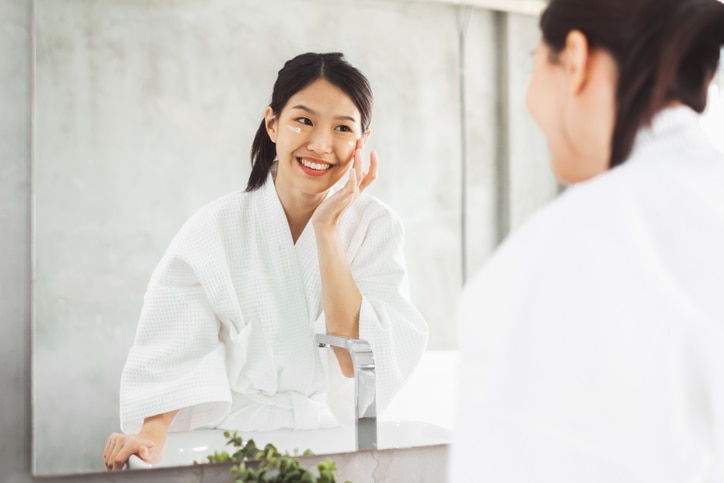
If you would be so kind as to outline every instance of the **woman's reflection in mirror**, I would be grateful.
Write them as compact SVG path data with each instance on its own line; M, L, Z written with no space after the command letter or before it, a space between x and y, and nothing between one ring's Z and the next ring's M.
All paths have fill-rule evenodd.
M246 190L228 194L202 208L183 225L150 278L135 339L122 373L120 401L121 432L110 435L103 455L107 469L121 469L133 453L149 463L160 461L167 432L211 428L252 431L325 428L347 423L354 417L352 366L347 353L318 348L313 341L315 332L368 340L374 352L377 366L378 404L383 408L418 363L427 344L428 326L410 300L403 250L403 227L397 215L386 205L365 192L377 175L378 156L371 151L368 171L363 171L365 145L370 135L372 92L365 76L338 53L305 53L287 61L279 73L251 150L252 169Z

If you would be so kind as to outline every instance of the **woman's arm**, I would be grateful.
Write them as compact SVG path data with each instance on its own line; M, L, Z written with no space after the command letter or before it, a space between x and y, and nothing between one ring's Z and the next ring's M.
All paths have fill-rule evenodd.
M368 173L362 173L362 153L364 145L361 140L358 145L349 179L345 186L322 203L315 211L311 219L317 243L324 311L329 334L355 338L359 338L359 316L362 296L353 278L351 269L344 250L338 226L339 219L351 204L358 199L362 191L375 180L377 168L377 157L374 151L370 154L370 169ZM348 377L354 376L351 358L345 349L333 348L343 374Z
M136 454L143 460L149 463L156 463L161 459L169 425L178 411L174 410L169 412L145 418L141 431L137 434L130 434L112 433L108 440L104 452L104 462L108 470L121 470L125 465L132 454Z
M315 229L318 251L323 302L328 334L354 338L359 338L359 316L362 296L353 278L352 273L343 248L341 238L336 226L331 230ZM354 375L351 357L345 349L334 347L334 351L343 374L348 378Z

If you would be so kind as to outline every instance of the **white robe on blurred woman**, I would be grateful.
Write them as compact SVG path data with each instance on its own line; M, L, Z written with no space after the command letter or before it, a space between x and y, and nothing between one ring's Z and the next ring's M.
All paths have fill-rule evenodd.
M459 339L461 354L461 388L456 436L449 467L452 482L637 482L724 482L724 157L708 143L693 110L679 106L658 114L652 126L639 132L632 155L625 164L567 190L508 239L464 291L459 308Z
M232 193L204 207L182 227L153 274L145 298L136 337L121 378L121 429L131 434L140 430L143 418L181 408L168 430L176 431L215 427L244 431L271 430L280 428L313 429L338 425L340 421L353 416L353 379L343 377L331 350L316 347L314 333L326 333L316 240L310 223L295 244L271 177L258 191ZM385 407L417 364L427 344L428 326L410 301L403 252L403 228L395 213L374 198L363 194L341 217L339 228L354 279L362 295L359 320L359 337L370 342L376 361L378 408Z

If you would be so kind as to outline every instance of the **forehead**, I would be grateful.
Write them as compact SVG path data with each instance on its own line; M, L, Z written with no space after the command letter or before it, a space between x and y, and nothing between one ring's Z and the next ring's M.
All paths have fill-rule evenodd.
M341 89L328 81L324 79L318 79L291 96L284 109L289 110L303 109L320 116L335 117L351 117L356 121L360 121L360 113L354 101Z

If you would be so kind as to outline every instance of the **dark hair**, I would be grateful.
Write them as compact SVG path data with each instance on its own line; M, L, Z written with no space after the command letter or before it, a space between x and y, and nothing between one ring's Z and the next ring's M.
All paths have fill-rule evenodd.
M270 106L275 116L279 116L288 101L292 96L318 79L324 79L344 91L352 100L360 111L362 130L366 131L370 125L373 99L372 92L368 81L362 73L346 61L342 53L304 53L287 61L279 72L273 88ZM252 143L251 154L252 170L248 180L246 191L253 191L263 186L276 156L275 144L270 140L266 128L266 123L263 119Z
M678 100L700 113L705 109L708 83L717 69L721 46L724 42L724 5L717 0L551 0L539 20L544 41L556 55L564 49L567 34L573 30L581 31L586 37L591 47L604 49L615 59L619 72L616 90L616 109L609 164L612 168L624 162L630 154L638 130L650 123L656 113L673 100Z

